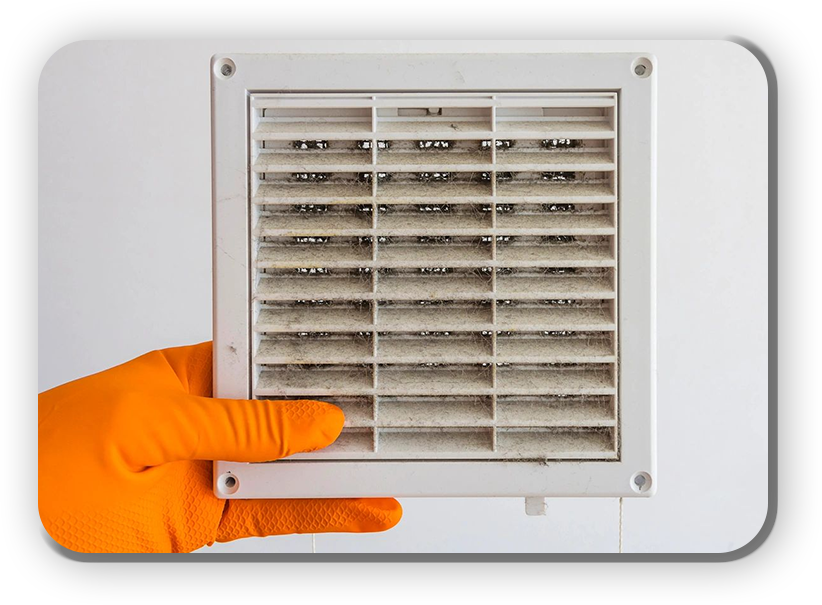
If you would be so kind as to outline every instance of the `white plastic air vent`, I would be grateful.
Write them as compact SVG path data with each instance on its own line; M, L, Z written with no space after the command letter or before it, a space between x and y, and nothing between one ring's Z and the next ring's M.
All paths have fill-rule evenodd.
M216 463L215 491L224 498L451 495L635 495L652 493L656 477L653 434L653 199L654 81L652 60L634 55L374 56L234 56L213 59L215 230L215 391L217 396L265 399L318 399L334 403L344 410L347 424L339 440L324 450L263 464Z

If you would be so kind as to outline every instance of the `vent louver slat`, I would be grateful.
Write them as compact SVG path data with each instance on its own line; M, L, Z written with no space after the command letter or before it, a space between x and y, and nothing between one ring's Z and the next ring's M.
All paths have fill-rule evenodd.
M346 427L337 442L324 450L296 457L315 459L617 460L618 456L617 212L616 95L609 93L541 95L491 94L451 95L253 95L251 100L252 254L253 396L274 399L318 398L338 404L346 414Z

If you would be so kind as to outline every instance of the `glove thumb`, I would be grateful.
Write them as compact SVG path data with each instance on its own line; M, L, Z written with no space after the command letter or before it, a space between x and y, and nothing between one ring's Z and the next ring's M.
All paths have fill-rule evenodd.
M287 534L339 532L378 532L390 529L398 523L402 515L401 505L396 500L389 498L364 499L289 499L267 500L229 500L219 526L216 541L225 542L247 537L258 537Z

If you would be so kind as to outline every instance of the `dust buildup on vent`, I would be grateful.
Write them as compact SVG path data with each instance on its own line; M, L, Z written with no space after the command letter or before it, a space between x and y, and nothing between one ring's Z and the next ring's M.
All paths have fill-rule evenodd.
M316 140L312 141L304 140L299 140L297 141L293 141L292 146L295 149L300 150L319 149L328 149L328 142L323 140Z
M252 124L252 322L255 335L253 396L265 399L321 399L338 405L347 417L341 437L325 450L299 456L314 459L496 459L513 460L618 459L617 206L616 110L614 94L568 96L567 108L555 97L479 94L445 97L427 107L415 107L415 96L371 94L359 97L255 95ZM267 98L291 100L288 104L265 107Z
M542 141L542 144L545 148L553 150L562 149L572 149L581 146L581 141L565 138L546 139Z

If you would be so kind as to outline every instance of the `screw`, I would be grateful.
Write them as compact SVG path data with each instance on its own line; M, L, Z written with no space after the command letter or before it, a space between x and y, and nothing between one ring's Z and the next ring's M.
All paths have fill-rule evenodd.
M645 65L639 64L634 69L634 73L638 76L643 76L646 72L647 69Z
M233 72L233 67L229 64L225 64L220 67L220 72L223 76L227 77L231 76Z

